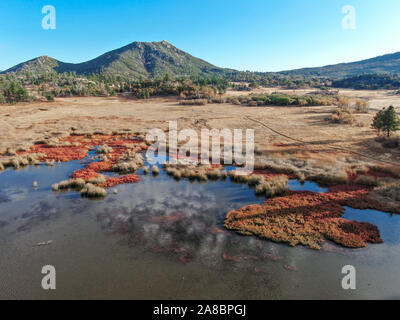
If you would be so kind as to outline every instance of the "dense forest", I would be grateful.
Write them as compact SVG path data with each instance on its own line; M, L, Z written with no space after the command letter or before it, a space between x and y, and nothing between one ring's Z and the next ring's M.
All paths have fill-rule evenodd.
M166 74L162 77L150 78L133 78L129 76L123 76L100 73L88 75L79 75L67 72L59 73L52 71L38 74L26 71L18 71L0 75L0 103L12 103L45 99L51 101L56 97L83 96L112 96L118 94L129 94L138 98L148 98L156 96L165 96L172 95L177 96L199 98L205 95L217 96L225 93L228 88L240 91L250 91L259 87L281 87L289 89L302 88L326 88L330 85L329 81L317 79L295 79L275 74L247 72L237 72L227 73L222 76L211 75L213 76L196 75L181 77L172 77Z
M368 90L387 89L391 90L392 89L400 89L400 75L384 74L365 74L339 80L332 81L332 86L338 88L343 88L364 89Z
M229 81L225 79L212 77L208 78L198 77L170 79L167 75L162 78L150 79L131 79L118 76L103 74L93 74L89 76L77 75L74 73L60 73L52 72L37 76L27 73L12 73L4 75L0 75L0 103L12 103L45 99L50 101L57 97L82 96L113 96L117 94L126 93L139 98L149 98L153 96L179 95L184 97L191 96L196 96L200 94L208 88L216 95L224 93L228 87Z
M86 75L79 75L67 72L59 73L52 71L38 74L27 71L18 71L0 75L0 103L10 103L25 102L37 100L45 100L52 101L56 97L83 96L113 96L119 94L125 94L142 99L158 96L180 96L184 98L211 98L224 94L228 88L239 91L248 91L261 87L280 87L285 89L314 88L323 91L328 91L332 88L377 89L400 89L400 75L362 75L345 79L332 81L328 79L291 77L278 74L266 73L232 71L219 76L215 75L208 76L202 75L196 75L181 77L173 77L167 74L161 77L151 78L123 76L101 73ZM285 104L299 103L305 105L311 105L315 102L295 100ZM276 101L268 101L264 99L266 105ZM261 100L257 100L261 105Z

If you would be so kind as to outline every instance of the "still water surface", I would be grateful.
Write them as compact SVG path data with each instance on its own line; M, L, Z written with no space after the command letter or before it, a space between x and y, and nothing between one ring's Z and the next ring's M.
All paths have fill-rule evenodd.
M140 183L117 186L118 194L109 193L105 200L90 200L82 198L75 192L51 192L51 184L69 178L70 172L84 166L75 161L53 167L32 166L16 171L9 169L0 174L0 298L79 299L337 299L400 298L400 215L392 215L372 210L358 210L346 208L345 219L371 222L379 227L384 243L357 250L344 249L328 241L321 252L300 247L291 248L286 245L238 235L223 228L224 215L229 211L249 204L262 203L264 199L256 197L253 190L247 186L221 181L202 184L171 180L161 169L159 177L145 176L140 170L141 179ZM45 265L54 265L57 272L57 290L45 292L41 287L41 268ZM341 267L349 264L355 266L357 271L357 290L342 290L341 285ZM307 190L322 192L327 190L309 181L302 185L292 179L289 184L291 190ZM50 245L38 247L36 243L53 240ZM38 190L32 187L33 181L38 181Z

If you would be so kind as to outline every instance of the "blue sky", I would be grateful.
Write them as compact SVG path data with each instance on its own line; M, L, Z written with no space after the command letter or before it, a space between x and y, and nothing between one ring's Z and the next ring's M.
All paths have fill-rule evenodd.
M359 60L400 50L400 0L228 0L116 0L112 1L94 0L0 0L0 70L4 70L16 64L41 55L47 55L65 62L82 62L134 41L156 41L167 40L179 48L218 66L253 71L275 71ZM53 5L56 10L56 30L42 30L41 21L44 16L41 11L44 5ZM356 30L346 30L341 27L343 5L353 5L356 10Z

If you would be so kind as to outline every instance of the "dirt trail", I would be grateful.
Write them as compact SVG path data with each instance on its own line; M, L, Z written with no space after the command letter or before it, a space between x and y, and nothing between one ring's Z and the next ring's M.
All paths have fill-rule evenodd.
M199 131L203 128L213 129L240 129L244 130L255 127L255 144L261 152L291 153L296 152L293 148L278 146L284 138L296 142L297 152L303 152L305 146L313 145L313 149L328 147L318 151L322 154L325 150L329 157L334 157L333 150L337 153L349 153L383 163L398 165L400 161L400 149L384 149L381 144L375 141L375 132L369 128L374 113L355 115L360 126L339 125L327 122L326 118L330 116L335 107L331 106L303 107L249 107L240 105L220 104L212 104L191 107L179 105L178 100L174 98L154 98L146 100L130 100L119 97L83 97L81 98L58 98L53 102L34 103L9 106L5 105L0 108L0 154L5 154L8 149L17 150L49 138L58 137L72 133L101 132L108 134L115 132L145 132L153 128L168 129L168 121L178 121L178 130L189 128ZM393 97L384 92L350 92L354 95L364 96L374 105L383 105L382 101L376 104L374 99L388 98L384 105L395 101L394 105L400 105L400 96Z
M373 157L369 156L365 154L350 150L345 148L332 146L333 145L326 145L326 148L332 149L338 151L344 152L357 155L366 158L375 162L383 163L392 165L400 167L400 164L395 162L376 159ZM297 139L289 136L272 128L270 125L268 125L261 121L254 119L250 118L249 116L245 116L245 118L249 120L257 123L268 129L276 134L281 136L289 140L291 140L297 142L297 145L301 145L306 146L312 145L313 143Z

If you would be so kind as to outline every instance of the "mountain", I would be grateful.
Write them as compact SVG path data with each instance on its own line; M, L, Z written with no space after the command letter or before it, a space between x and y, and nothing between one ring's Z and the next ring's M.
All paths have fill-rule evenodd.
M279 72L280 74L290 76L313 77L323 77L336 79L356 76L364 74L400 74L400 52L389 54L369 59L356 62L335 64L322 67L310 68L305 68L293 70Z
M36 74L52 72L74 72L78 74L105 73L136 78L140 77L149 78L160 76L167 74L171 76L204 75L230 75L233 79L236 75L245 73L230 69L220 68L193 56L177 48L165 40L160 42L135 42L123 47L106 53L89 61L75 64L62 62L47 56L42 56L17 65L0 73L5 73L21 71ZM400 74L400 52L355 62L331 65L313 68L305 68L274 73L279 76L310 77L316 77L338 79L357 76L365 74ZM270 75L273 73L261 73L261 75Z
M31 72L35 74L41 74L51 72L58 68L59 66L65 64L52 58L47 56L42 56L37 58L36 58L19 64L13 67L2 72L0 73L23 72Z
M223 73L225 69L217 67L205 61L195 57L177 48L166 41L159 42L135 42L123 47L106 53L94 59L81 63L74 64L62 62L47 56L42 56L17 65L9 69L2 72L3 73L16 72L20 71L38 74L49 72L53 70L59 73L66 72L75 72L78 74L87 74L103 72L109 74L133 77L151 77L162 76L168 73L170 76L180 76L198 74L209 75Z

